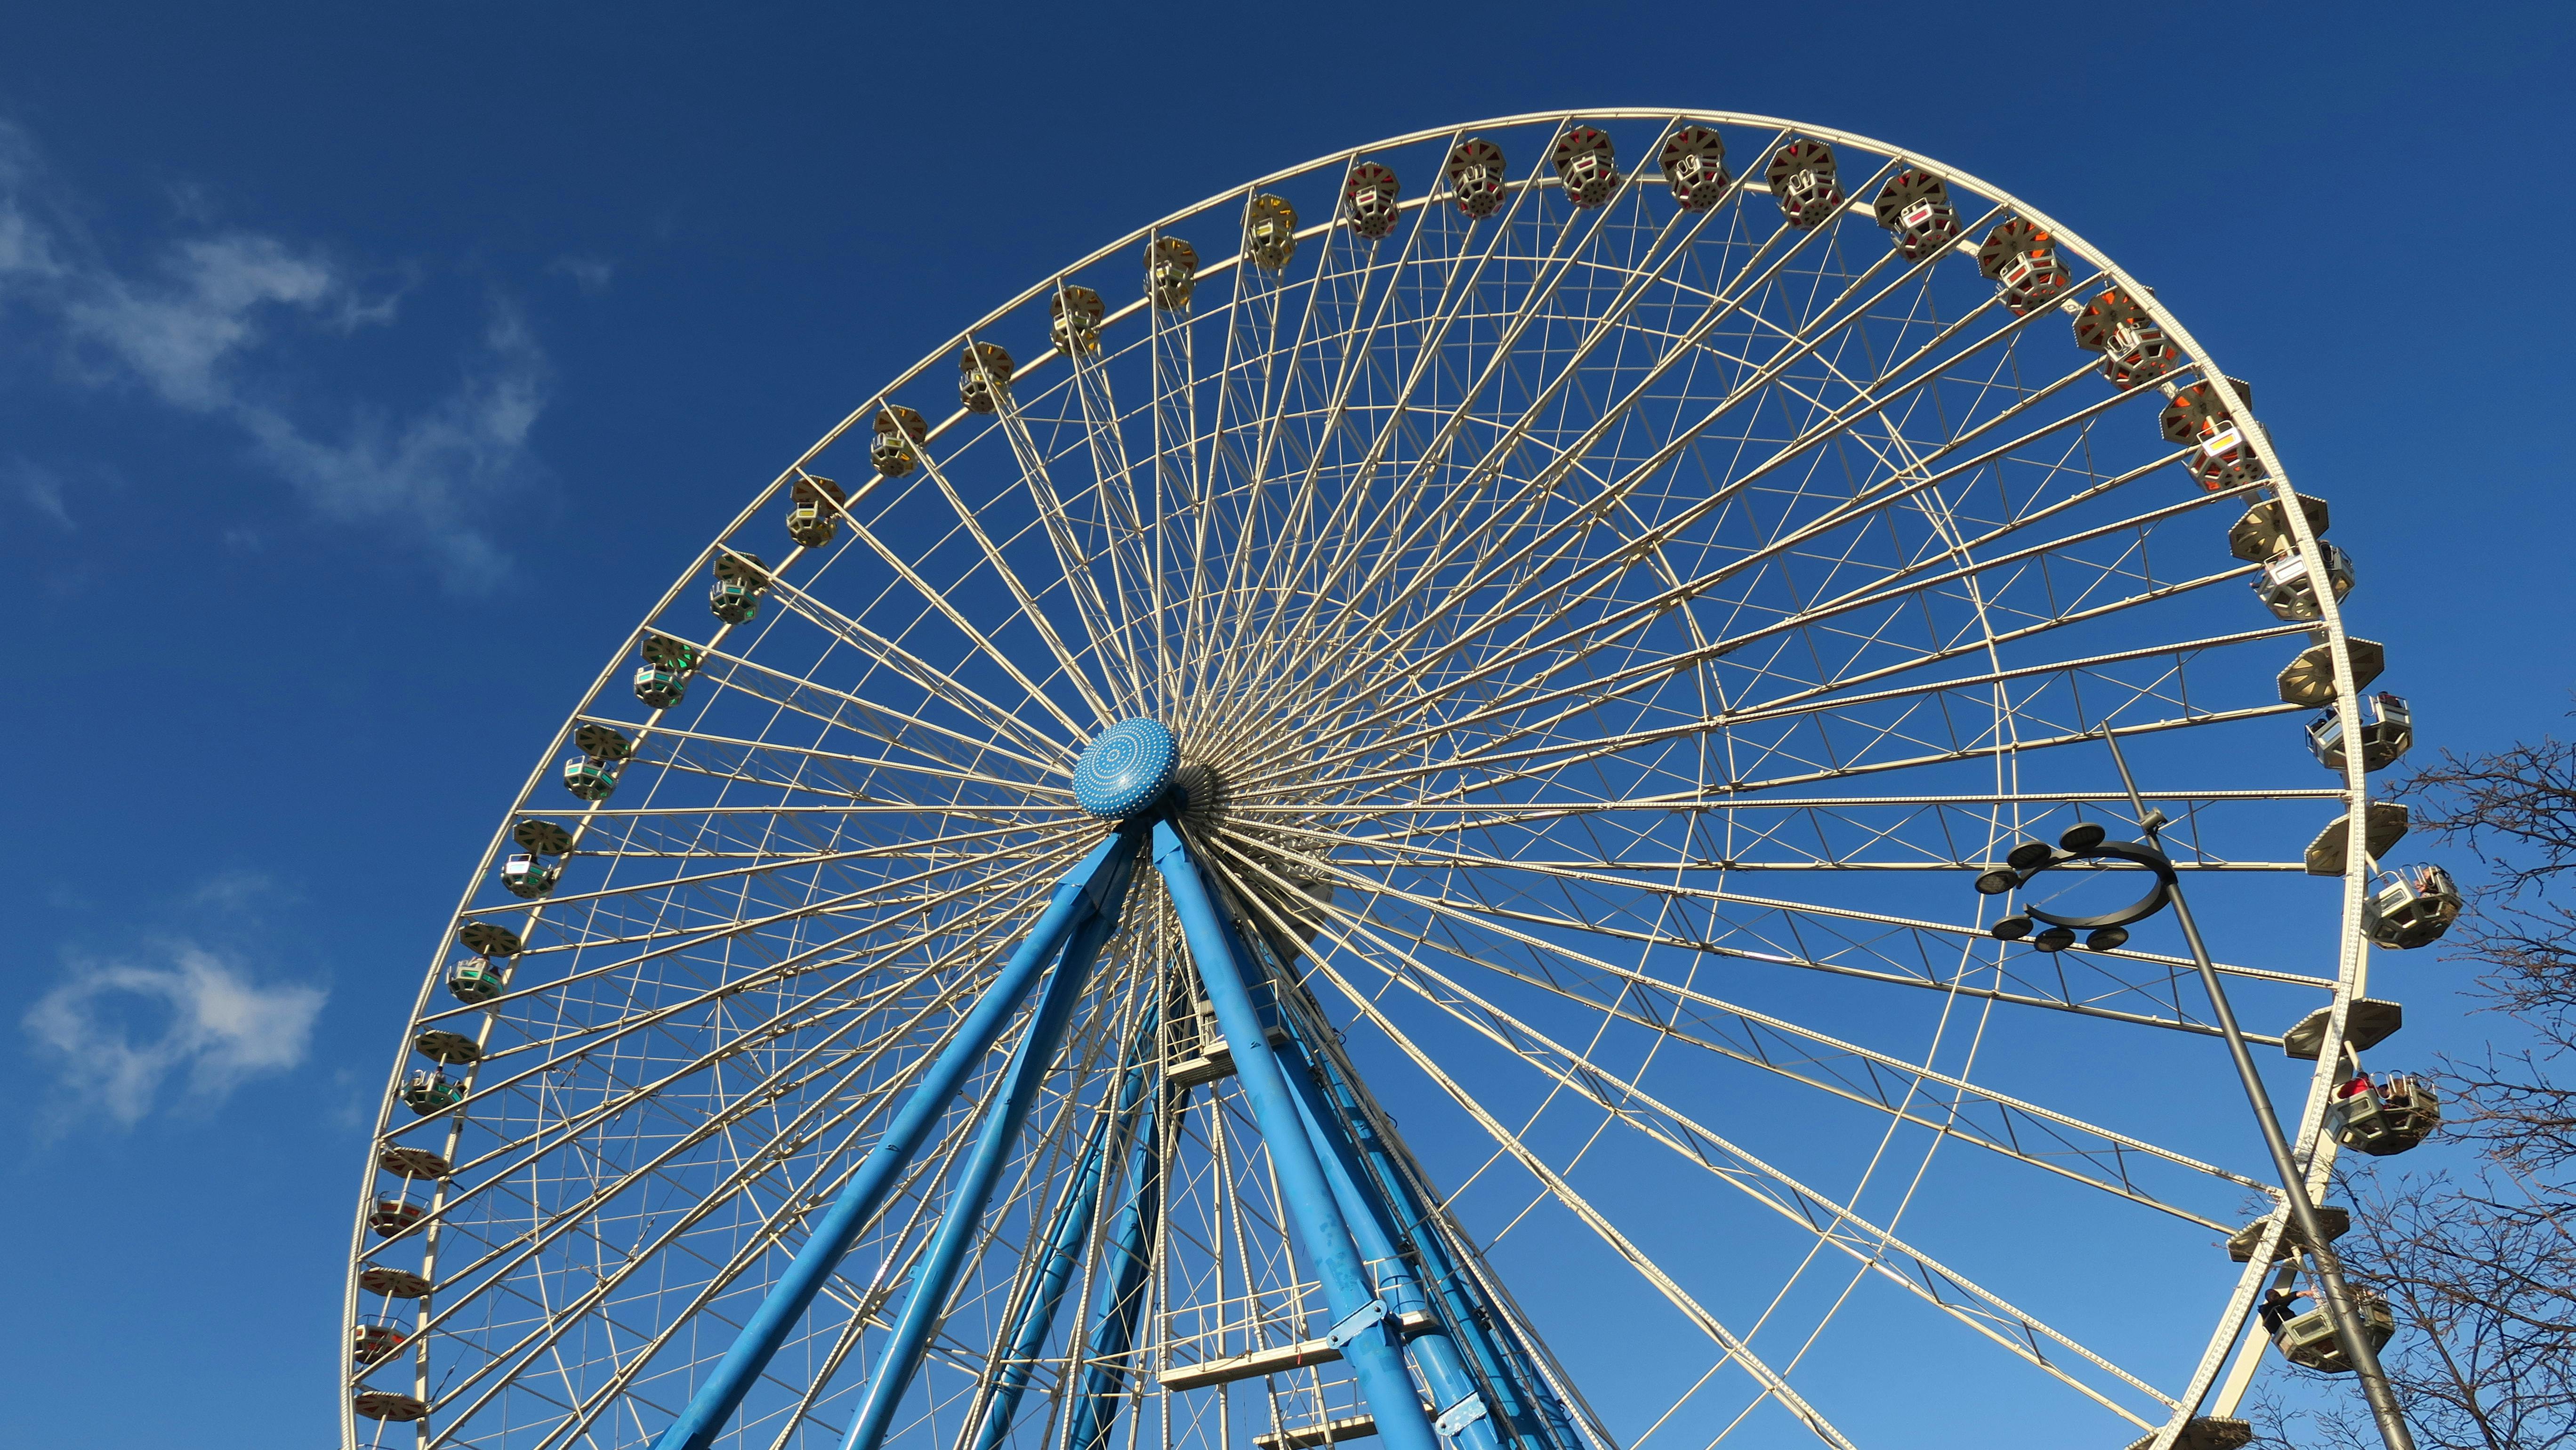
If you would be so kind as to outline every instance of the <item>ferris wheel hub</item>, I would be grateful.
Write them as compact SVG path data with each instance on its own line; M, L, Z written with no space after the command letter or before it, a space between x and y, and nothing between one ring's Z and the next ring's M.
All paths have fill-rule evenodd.
M1085 813L1100 819L1130 819L1156 805L1167 792L1180 761L1178 745L1168 728L1149 718L1130 718L1111 727L1093 740L1076 763L1073 784L1077 803Z

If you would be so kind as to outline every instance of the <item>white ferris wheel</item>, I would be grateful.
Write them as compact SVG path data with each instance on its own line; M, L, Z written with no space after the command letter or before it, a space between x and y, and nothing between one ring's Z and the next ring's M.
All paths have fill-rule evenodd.
M2340 608L2356 574L2231 378L2114 262L2020 200L1921 156L1835 131L1742 115L1615 110L1501 119L1361 146L1227 191L1051 273L873 394L762 488L627 635L499 824L407 1024L352 1230L343 1445L505 1449L1303 1450L1373 1437L1398 1450L1626 1450L1648 1444L2239 1443L2233 1412L2270 1353L2344 1369L2385 1310L2321 1283L2305 1215L2339 1147L2400 1152L2439 1121L2426 1088L2360 1062L2398 1023L2372 958L2438 937L2459 901L2438 868L2385 866L2406 816L2368 791L2412 727ZM2231 1045L2281 1086L2291 1194L2240 1091Z

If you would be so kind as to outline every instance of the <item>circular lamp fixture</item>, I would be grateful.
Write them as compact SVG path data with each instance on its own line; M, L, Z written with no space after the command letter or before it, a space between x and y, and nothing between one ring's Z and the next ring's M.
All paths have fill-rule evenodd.
M2150 840L2110 841L2104 826L2086 821L2067 829L2054 847L2036 840L2022 841L2007 854L2004 864L1980 873L1975 886L1981 894L2000 895L2024 886L2043 871L2074 862L2119 861L2147 868L2154 876L2153 886L2133 903L2109 912L2087 915L2060 915L2038 907L2026 907L2023 914L2003 918L1988 928L1992 936L2007 941L2028 938L2035 949L2051 953L2068 949L2082 931L2088 950L2111 951L2129 940L2128 927L2161 911L2170 901L2177 878L2170 859ZM2035 922L2047 926L2033 936Z

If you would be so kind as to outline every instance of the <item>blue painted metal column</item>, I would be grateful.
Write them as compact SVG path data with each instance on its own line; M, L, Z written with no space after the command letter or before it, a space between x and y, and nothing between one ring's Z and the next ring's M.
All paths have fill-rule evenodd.
M1081 1362L1086 1362L1066 1444L1069 1450L1106 1450L1125 1383L1124 1358L1135 1344L1135 1327L1145 1301L1152 1242L1159 1220L1162 1180L1160 1131L1168 1090L1161 1085L1158 1072L1154 1087L1144 1103L1130 1147L1127 1175L1128 1199L1108 1238L1090 1328L1081 1346Z
M1108 837L1063 879L1028 934L959 1025L949 1045L931 1065L717 1367L657 1443L657 1450L705 1450L722 1430L776 1352L883 1201L948 1106L971 1068L989 1051L1037 976L1078 924L1096 915L1104 870L1114 863L1120 890L1133 866L1136 838L1123 830Z
M1281 1064L1323 1168L1390 1315L1433 1311L1433 1305L1397 1244L1395 1223L1356 1155L1332 1106L1323 1096L1301 1043L1295 1043L1292 1025L1292 1045ZM1472 1450L1500 1450L1500 1443L1474 1378L1441 1320L1435 1315L1432 1326L1405 1339L1406 1351L1423 1374L1439 1416L1434 1426Z
M1152 831L1153 861L1167 884L1199 973L1231 1051L1239 1084L1253 1106L1299 1247L1318 1273L1336 1322L1331 1334L1352 1367L1388 1450L1437 1450L1438 1439L1407 1371L1395 1323L1369 1283L1348 1222L1336 1200L1251 997L1232 928L1217 909L1182 836L1169 820L1157 820Z
M1328 1053L1312 1052L1310 1058L1318 1068L1317 1097L1355 1139L1395 1218L1395 1230L1413 1246L1488 1387L1503 1401L1488 1408L1514 1433L1541 1438L1561 1450L1583 1450L1585 1443L1535 1364L1531 1351L1499 1327L1505 1321L1466 1272L1443 1227L1418 1195L1393 1146L1378 1135L1355 1090Z
M1046 1256L1004 1355L1004 1366L989 1399L974 1450L994 1450L1007 1432L1033 1371L1035 1357L1043 1349L1095 1218L1109 1152L1122 1133L1146 1130L1133 1122L1142 1095L1159 1074L1151 1057L1157 1038L1160 1004L1148 1005L1126 1067L1085 1148L1048 1231Z
M1113 1234L1092 1324L1076 1363L1087 1361L1067 1443L1078 1450L1106 1450L1124 1377L1123 1361L1134 1341L1135 1324L1142 1306L1161 1194L1159 1124L1165 1093L1157 1064L1153 1086L1131 1144L1128 1172L1129 1198ZM1087 813L1104 818L1145 821L1169 805L1169 787L1180 757L1168 729L1149 719L1130 719L1110 728L1086 753L1075 774L1076 801Z
M916 1371L927 1342L944 1315L954 1285L980 1229L989 1198L1083 992L1099 949L1117 931L1134 862L1135 832L1122 830L1111 838L1121 848L1094 880L1098 911L1075 928L1061 962L1041 992L1026 1032L1008 1065L1001 1091L987 1112L972 1152L951 1191L936 1231L843 1446L845 1450L878 1450Z

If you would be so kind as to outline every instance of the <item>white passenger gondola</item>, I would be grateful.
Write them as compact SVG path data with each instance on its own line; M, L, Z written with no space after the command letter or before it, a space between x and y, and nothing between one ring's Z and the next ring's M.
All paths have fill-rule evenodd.
M399 1198L378 1198L369 1212L369 1226L378 1236L389 1238L400 1235L419 1222L425 1213L419 1206Z
M1459 143L1451 152L1445 168L1453 199L1461 212L1473 220L1488 217L1500 208L1507 191L1504 156L1499 147L1488 141L1471 137Z
M2444 935L2463 910L2464 900L2449 872L2434 864L2384 871L2363 903L2362 930L2377 946L2401 951L2429 944Z
M2070 285L2070 274L2059 255L2055 240L2048 231L2026 218L2012 218L1993 227L1976 255L1981 273L1996 284L1998 299L2017 317L2055 301Z
M744 624L757 616L759 595L768 587L769 575L765 564L757 556L728 553L718 554L713 566L714 578L709 594L711 613L727 624Z
M2327 1374L2350 1374L2354 1368L2337 1341L2330 1314L2321 1304L2297 1313L2295 1303L2311 1296L2305 1290L2272 1296L2261 1309L2262 1322L2282 1354L2296 1364ZM2394 1318L2384 1298L2373 1291L2356 1287L2351 1291L2365 1337L2375 1349L2384 1347L2394 1333Z
M1838 184L1836 159L1830 147L1819 141L1799 139L1788 142L1775 152L1766 170L1766 181L1789 227L1810 231L1827 221L1844 203L1845 197Z
M1960 219L1941 179L1925 171L1910 167L1901 171L1883 187L1872 209L1880 225L1889 231L1895 250L1908 261L1919 261L1960 236Z
M1595 127L1579 125L1564 130L1552 149L1550 157L1570 201L1578 208L1598 207L1609 200L1620 179L1611 140L1607 134Z
M799 477L791 489L791 508L787 517L787 529L794 542L806 548L818 548L830 543L836 532L841 505L846 501L846 493L835 481L827 478Z
M413 1074L401 1093L402 1102L419 1116L433 1116L454 1108L466 1096L463 1085L447 1077L442 1069L422 1069Z
M961 404L974 414L989 414L995 412L1001 400L1006 398L1015 365L1011 355L997 344L986 342L969 343L961 353L959 391Z
M504 971L490 961L479 957L470 957L459 960L451 966L447 982L448 990L456 999L469 1005L482 1005L501 995L505 989L506 979Z
M539 899L548 894L559 880L561 866L547 862L531 853L514 853L507 858L501 872L503 886L513 894L524 899Z
M2077 311L2073 330L2079 347L2103 354L2102 370L2108 381L2123 389L2157 381L2183 361L2180 351L2145 307L2116 287L2107 289Z
M1050 340L1059 351L1087 356L1097 351L1104 310L1102 300L1096 290L1079 286L1063 286L1050 298Z
M2329 1110L2328 1126L2342 1146L2373 1157L2391 1156L2412 1150L2441 1125L2439 1092L2429 1081L2409 1074L2390 1074L2376 1081L2364 1072L2345 1084Z
M1382 239L1393 231L1399 217L1400 182L1391 169L1379 163L1361 162L1353 166L1344 187L1344 203L1352 231L1360 237L1371 240Z
M1185 307L1192 297L1199 263L1194 247L1185 240L1174 237L1156 237L1147 251L1148 293L1155 307L1169 311Z
M1724 164L1725 146L1721 135L1709 127L1693 125L1679 128L1666 140L1659 156L1660 168L1677 204L1685 211L1705 211L1723 197L1732 178Z
M872 425L873 436L870 447L870 461L879 473L889 479L903 476L911 471L918 459L918 446L926 441L928 434L927 423L916 409L890 404L879 411Z
M1294 207L1283 197L1265 193L1255 197L1250 205L1246 226L1245 255L1258 267L1268 270L1281 270L1293 259L1297 246L1296 234L1298 218Z
M2258 597L2275 616L2289 621L2313 621L2321 618L2323 610L2307 560L2296 548L2285 547L2273 555L2251 582ZM2350 594L2356 581L2352 560L2338 545L2320 540L2318 544L2326 578L2336 601L2340 602Z
M364 1367L387 1359L401 1351L408 1337L399 1329L379 1324L360 1324L352 1327L352 1359L355 1366Z
M2413 737L2411 715L2404 698L2383 692L2364 697L2360 707L2364 717L2360 729L2364 770L2376 771L2401 758L2411 746ZM2340 771L2345 765L2347 752L2340 712L2329 709L2314 719L2305 730L2311 753L2328 769Z

